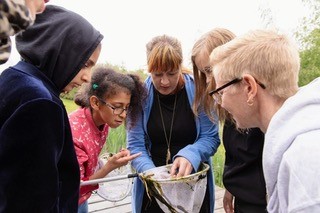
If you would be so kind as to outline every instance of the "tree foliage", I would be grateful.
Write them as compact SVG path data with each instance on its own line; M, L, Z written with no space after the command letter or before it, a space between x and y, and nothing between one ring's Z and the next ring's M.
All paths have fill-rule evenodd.
M299 77L299 85L302 86L308 83L314 79L320 76L320 29L318 28L319 29L314 29L305 39L308 43L306 44L306 48L300 52L301 62L301 69Z
M119 66L120 65L114 65L107 63L106 65L111 68L118 72L125 73L132 73L138 75L141 79L143 81L147 78L147 74L143 69L133 70L130 71L126 69L123 65Z
M309 13L308 16L304 17L301 24L297 27L297 31L295 32L295 36L299 43L302 50L309 47L307 46L313 41L309 41L310 37L309 35L316 29L319 28L320 20L320 0L302 0L303 4L309 9Z
M308 7L310 12L308 16L303 18L302 24L298 28L297 32L295 34L296 39L299 41L300 47L301 69L299 77L299 85L302 86L308 83L314 79L320 76L320 20L320 0L302 0L304 4Z
M314 79L320 76L320 0L301 0L304 5L308 10L308 15L302 19L301 23L296 28L294 35L299 46L300 56L301 60L301 64L299 78L299 86L306 85ZM273 29L278 30L278 27L276 25L275 18L272 13L272 11L267 1L262 1L259 9L261 21L266 29Z

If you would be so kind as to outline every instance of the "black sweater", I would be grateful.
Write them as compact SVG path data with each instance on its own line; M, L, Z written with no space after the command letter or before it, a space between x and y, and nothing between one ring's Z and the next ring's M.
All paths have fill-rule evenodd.
M226 153L225 166L224 168L223 181L225 188L239 200L250 203L262 205L266 203L266 189L262 166L262 153L264 141L264 135L259 128L250 129L243 133L238 131L232 123L226 121L223 131L223 141Z

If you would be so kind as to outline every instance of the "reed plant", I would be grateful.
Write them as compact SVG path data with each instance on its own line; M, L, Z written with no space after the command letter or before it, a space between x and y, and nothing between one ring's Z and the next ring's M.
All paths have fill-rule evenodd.
M107 138L107 142L105 144L101 152L101 154L105 153L106 152L111 153L115 153L120 152L118 151L122 149L120 148L126 148L126 134L125 127L126 126L122 125L117 128L112 129L112 128L109 129L109 133Z
M224 164L225 160L225 150L223 145L222 142L218 149L216 153L214 154L213 159L213 163L212 161L214 174L215 180L215 185L219 186L223 188L224 188L222 179L223 175Z

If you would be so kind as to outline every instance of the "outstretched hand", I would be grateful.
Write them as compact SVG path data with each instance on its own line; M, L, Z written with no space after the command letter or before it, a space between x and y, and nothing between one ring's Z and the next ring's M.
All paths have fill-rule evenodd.
M111 168L111 170L113 170L120 167L128 164L128 162L136 158L141 155L141 153L137 153L132 155L130 155L130 151L127 149L122 149L117 153L112 156L113 157L108 158L108 161L105 166L107 166Z
M191 173L193 169L192 165L186 158L182 157L177 157L174 161L172 166L171 168L170 175L173 177L182 177L191 174Z

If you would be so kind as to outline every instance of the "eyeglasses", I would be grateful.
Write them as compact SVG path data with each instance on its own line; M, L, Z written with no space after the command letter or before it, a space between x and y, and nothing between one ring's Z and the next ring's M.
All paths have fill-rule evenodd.
M101 102L112 109L113 110L113 114L116 115L120 115L125 111L127 114L129 109L130 108L115 107L110 104L99 98L98 98L100 102Z
M242 81L243 78L242 77L240 78L236 78L229 82L214 90L210 92L209 93L210 96L212 96L216 103L221 104L222 100L223 91L220 91L231 85L239 82ZM254 79L259 86L263 89L266 89L266 86L262 83L256 79L254 77Z
M212 96L216 103L221 104L222 100L223 91L222 93L221 89L222 90L229 86L239 82L242 81L242 77L240 78L236 78L227 83L216 89L210 92L209 93L210 96Z

